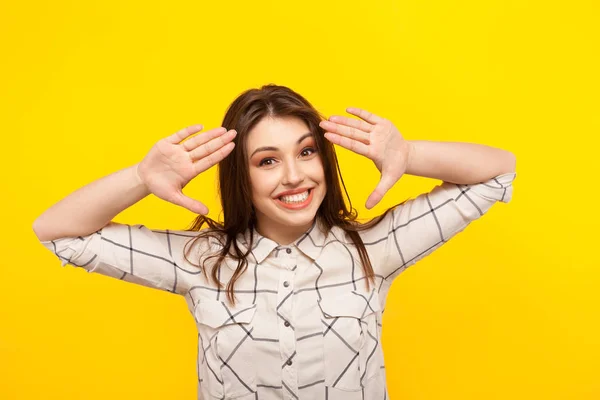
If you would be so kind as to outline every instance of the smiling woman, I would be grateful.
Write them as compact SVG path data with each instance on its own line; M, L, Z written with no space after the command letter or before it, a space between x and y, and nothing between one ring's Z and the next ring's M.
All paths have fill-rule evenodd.
M307 125L298 117L275 118L264 118L247 134L247 149L255 149L249 163L249 174L252 191L252 202L257 219L256 229L261 235L269 237L282 244L288 244L297 238L311 226L326 192L326 186L322 161L315 147L315 139L312 133L305 133L308 129ZM265 143L271 144L275 146L260 146Z
M333 144L324 138L325 131L319 124L324 118L303 96L284 86L266 85L259 89L251 89L241 94L230 106L223 120L223 126L236 131L235 147L231 155L219 162L219 186L224 217L222 224L200 214L191 229L199 231L205 222L211 229L200 233L199 238L206 236L225 243L217 256L216 267L210 269L214 283L218 284L219 264L228 257L238 262L236 272L226 285L230 301L234 302L233 289L236 281L246 269L248 253L242 252L234 240L241 235L248 235L251 247L255 240L255 233L281 244L288 244L298 239L318 221L328 233L335 225L347 233L358 250L366 279L365 284L374 283L374 273L368 255L358 231L365 229L377 223L381 218L366 224L356 224L357 213L352 207L340 173ZM306 200L299 197L290 198L285 196L305 193L309 194ZM342 187L350 205L345 204ZM207 262L214 257L208 256L203 262Z
M327 122L305 98L285 86L268 85L242 93L228 108L222 127L191 138L202 126L188 127L158 142L140 163L104 178L76 191L46 211L33 225L39 240L65 264L185 296L198 330L198 399L313 399L348 400L388 398L381 340L382 314L392 281L403 271L437 249L499 202L511 201L515 162L502 150L476 146L406 143L391 122L361 109L347 109L362 120L333 116ZM403 173L445 174L448 169L463 172L454 183L446 181L429 192L394 206L367 223L358 223L339 170L334 142L372 159L383 175L368 203L374 206ZM151 230L141 225L124 225L109 220L150 193L199 213L188 231ZM181 189L194 177L218 162L223 221L209 219L205 205L182 194ZM483 181L464 183L468 165L484 165L471 175Z

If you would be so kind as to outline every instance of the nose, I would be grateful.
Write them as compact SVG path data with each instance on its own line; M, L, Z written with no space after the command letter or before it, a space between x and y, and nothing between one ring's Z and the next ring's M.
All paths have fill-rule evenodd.
M282 180L282 185L296 186L303 182L305 178L305 174L302 168L299 164L298 161L294 160L286 163L285 168L284 176Z

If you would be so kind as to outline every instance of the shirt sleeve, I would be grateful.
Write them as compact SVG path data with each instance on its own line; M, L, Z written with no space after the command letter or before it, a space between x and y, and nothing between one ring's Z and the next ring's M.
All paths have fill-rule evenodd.
M67 237L49 241L40 242L58 257L63 267L67 264L97 273L144 286L180 294L187 293L186 280L181 278L183 274L199 274L199 270L195 271L188 265L184 269L179 264L183 263L177 254L184 252L180 247L182 236L176 233L188 233L187 239L195 232L187 232L156 230L152 230L142 225L129 225L110 222L107 226L96 232L87 236Z
M466 185L444 182L434 188L428 193L422 194L395 207L375 226L364 235L363 239L369 252L376 259L375 272L391 281L407 268L431 253L467 227L471 222L481 217L497 202L507 203L511 200L513 188L512 183L516 177L516 173L506 173L480 183Z

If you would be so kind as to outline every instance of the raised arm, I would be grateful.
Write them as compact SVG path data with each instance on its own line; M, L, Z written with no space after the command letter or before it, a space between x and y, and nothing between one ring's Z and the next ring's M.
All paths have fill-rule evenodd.
M149 229L143 225L131 225L115 223L110 220L120 212L151 193L160 198L200 213L209 212L204 204L183 195L181 190L191 179L218 162L230 153L234 146L235 131L226 132L226 128L218 128L179 143L203 127L194 126L182 130L158 142L141 162L93 182L71 194L50 208L34 222L34 231L43 245L55 254L64 266L68 264L93 272L126 281L179 294L186 294L194 277L202 272L183 258L183 250L188 240L196 236L196 232ZM198 245L196 256L208 252L207 242Z
M381 178L375 189L367 200L366 207L371 208L379 202L385 194L405 173L442 180L448 182L460 184L471 184L483 182L501 174L515 172L516 157L510 152L500 149L478 144L453 142L411 141L405 140L391 121L361 109L355 108L346 108L348 112L361 118L361 120L335 115L330 117L328 121L321 121L320 126L326 130L325 137L331 142L371 159L381 174Z
M33 230L40 241L48 241L66 237L86 236L106 226L116 215L139 201L151 193L158 197L200 214L205 214L209 211L205 205L184 195L181 190L190 180L228 155L234 146L235 131L226 132L226 128L217 128L191 138L180 144L181 141L202 129L202 125L193 125L161 140L153 146L149 153L141 162L97 180L77 190L49 208L33 222Z
M406 174L427 177L457 184L472 184L484 182L496 176L507 173L514 173L516 169L516 158L512 152L480 144L457 142L444 142L417 140L410 140L409 144L411 149Z
M137 175L136 170L138 164L118 171L97 180L73 192L49 208L34 221L33 230L40 241L49 241L64 237L85 236L104 227L119 213L149 195L150 191Z
M348 112L358 116L363 120L358 120L340 116L333 116L320 124L326 131L325 136L332 142L371 159L381 173L381 180L367 201L367 208L374 206L383 196L405 173L444 181L428 193L424 193L395 207L375 226L360 233L374 263L374 270L389 283L403 271L437 249L484 214L497 202L509 202L512 196L516 162L514 155L507 151L483 145L457 142L407 141L390 121L360 109L348 108Z

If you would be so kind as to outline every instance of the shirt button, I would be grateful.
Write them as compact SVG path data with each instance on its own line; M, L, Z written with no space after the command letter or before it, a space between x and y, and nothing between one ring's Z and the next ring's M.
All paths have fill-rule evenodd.
M291 366L292 365L292 361L290 360L288 360L287 363L288 366Z
M283 287L289 287L289 282L288 281L284 281L283 285L285 286Z
M287 321L284 322L285 327L289 327L290 325L291 324Z
M289 255L292 251L290 248L287 248L286 251Z

